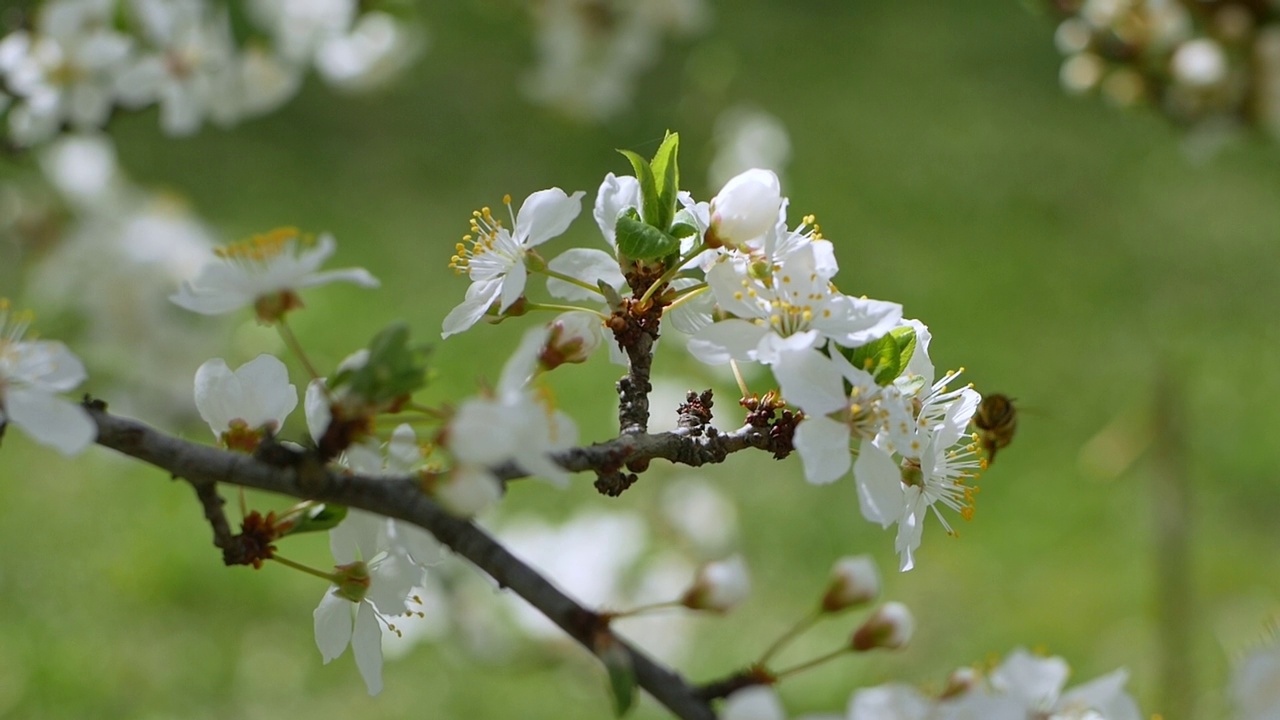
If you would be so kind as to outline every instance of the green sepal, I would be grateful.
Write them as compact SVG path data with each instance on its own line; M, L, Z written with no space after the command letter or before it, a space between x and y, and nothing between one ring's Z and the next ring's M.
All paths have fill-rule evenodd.
M301 518L289 529L283 533L281 537L312 532L327 531L337 526L348 515L348 508L342 505L327 503L310 506L304 511Z
M680 245L680 241L665 232L636 218L633 210L619 216L615 228L615 239L618 251L622 257L638 260L650 260L678 253Z
M652 174L655 180L655 187L659 214L652 218L645 218L654 226L665 231L669 229L672 224L676 211L679 184L678 157L679 134L668 131L655 155L651 164Z
M329 382L331 389L346 386L349 391L372 405L386 403L410 395L426 385L426 347L409 345L409 327L403 323L395 323L378 333L370 342L368 359L362 366L337 373Z
M629 150L619 150L631 163L641 188L642 202L641 214L645 222L654 227L663 229L667 226L659 226L657 222L661 215L660 202L653 172L648 162L641 156Z
M630 655L623 646L609 635L601 634L597 642L596 653L606 669L610 692L613 699L613 708L616 717L622 717L634 707L636 699L636 678Z

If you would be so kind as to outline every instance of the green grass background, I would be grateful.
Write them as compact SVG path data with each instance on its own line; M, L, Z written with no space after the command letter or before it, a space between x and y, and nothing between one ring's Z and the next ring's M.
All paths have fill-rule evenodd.
M172 187L231 239L286 223L335 233L341 248L336 266L361 263L384 281L383 293L336 287L311 293L295 327L322 363L336 361L390 320L404 318L426 339L466 288L445 266L471 209L553 185L592 194L605 172L628 169L614 147L650 153L667 127L681 132L686 186L702 198L714 118L725 107L745 100L783 119L795 145L786 188L794 213L814 212L840 253L842 290L897 301L932 327L937 365L965 368L980 390L1009 393L1025 407L1016 441L983 480L976 519L954 541L929 522L915 572L896 574L891 535L861 520L851 480L820 488L804 484L797 458L778 464L747 453L702 471L737 502L757 592L737 614L703 621L689 676L717 678L759 654L770 638L811 605L836 556L870 551L886 573L886 596L908 603L918 618L917 638L906 652L846 659L785 683L780 690L792 714L843 708L853 687L895 679L938 687L949 670L1026 645L1068 657L1078 682L1125 665L1145 711L1171 719L1226 716L1225 681L1232 658L1260 639L1280 597L1280 403L1279 282L1280 150L1265 138L1241 137L1207 160L1189 160L1182 133L1151 113L1124 113L1059 92L1051 22L1012 2L720 2L710 33L692 47L671 47L643 81L634 111L602 126L580 126L522 101L517 80L531 62L529 27L516 3L474 0L423 6L433 36L430 51L398 84L381 94L349 99L312 82L299 99L268 118L182 140L160 138L153 115L124 118L114 127L124 167L142 184ZM18 718L599 718L610 713L600 671L586 659L488 667L447 646L424 646L387 668L384 694L368 699L349 656L322 667L312 639L311 611L323 588L298 573L222 568L189 488L99 449L68 462L10 432L0 463L0 716ZM1162 690L1154 508L1171 473L1191 482L1189 648L1177 658L1190 667L1200 710L1168 706ZM459 399L496 374L519 333L486 326L436 345L434 400ZM521 483L506 504L562 518L578 506L647 508L671 473L658 467L619 500L599 498L584 477L565 492ZM558 395L592 441L612 428L614 367L597 362L557 373ZM736 424L732 387L677 350L665 348L655 367L693 388L717 387L723 424ZM1163 403L1176 409L1183 434L1164 455L1181 458L1170 472L1155 473L1160 452L1141 440ZM1103 460L1138 456L1113 477L1089 471L1081 449L1108 426ZM796 660L835 644L855 621L827 624L793 651ZM599 243L588 215L550 249ZM325 545L319 537L289 553L323 564ZM636 717L664 717L648 700Z

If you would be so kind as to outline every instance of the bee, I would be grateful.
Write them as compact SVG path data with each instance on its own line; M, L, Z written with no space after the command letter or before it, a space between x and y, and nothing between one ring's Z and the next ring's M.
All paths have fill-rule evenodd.
M979 441L987 456L988 465L993 463L997 450L1010 444L1015 433L1017 420L1015 407L1012 399L1002 394L991 394L984 396L973 418L973 424L978 429Z

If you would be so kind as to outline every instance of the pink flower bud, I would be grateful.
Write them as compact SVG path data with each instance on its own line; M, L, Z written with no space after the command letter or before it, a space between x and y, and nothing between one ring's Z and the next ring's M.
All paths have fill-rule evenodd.
M866 651L876 648L897 649L907 645L914 631L914 620L912 614L904 604L897 602L888 602L877 609L855 632L852 638L852 648L857 651Z

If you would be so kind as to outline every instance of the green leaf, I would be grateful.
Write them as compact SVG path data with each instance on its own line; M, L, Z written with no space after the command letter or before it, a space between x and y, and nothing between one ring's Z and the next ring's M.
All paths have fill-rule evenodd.
M679 177L677 153L679 141L677 133L672 133L668 131L651 164L652 173L655 179L655 185L659 216L648 221L660 229L667 230L671 225L676 212Z
M677 222L671 226L670 234L677 239L682 239L697 234L698 230L697 226L681 222Z
M331 388L347 387L349 391L372 405L387 403L412 393L426 385L426 346L410 346L409 341L409 328L403 323L395 323L378 333L371 341L368 348L368 358L362 366L338 372L329 382Z
M680 241L661 230L626 214L619 216L615 229L616 244L620 253L627 258L639 260L649 260L670 255L679 251Z
M636 679L630 656L622 645L607 635L603 635L603 642L597 640L597 653L607 672L609 686L614 703L615 717L622 717L634 706L636 699Z
M655 179L649 163L641 156L631 151L625 150L619 150L631 163L641 187L642 199L642 206L641 211L644 221L652 226L657 227L656 220L661 216L660 205Z
M314 505L306 510L302 518L289 530L282 535L286 536L312 532L327 531L337 526L349 514L346 506L326 503Z
M891 333L867 344L851 350L842 347L841 350L854 366L871 374L878 385L885 386L898 376L902 367L900 363L901 353L898 343Z
M894 338L898 346L899 352L899 372L905 371L909 362L913 356L917 346L917 336L914 328L908 326L904 326L895 329L890 333Z

